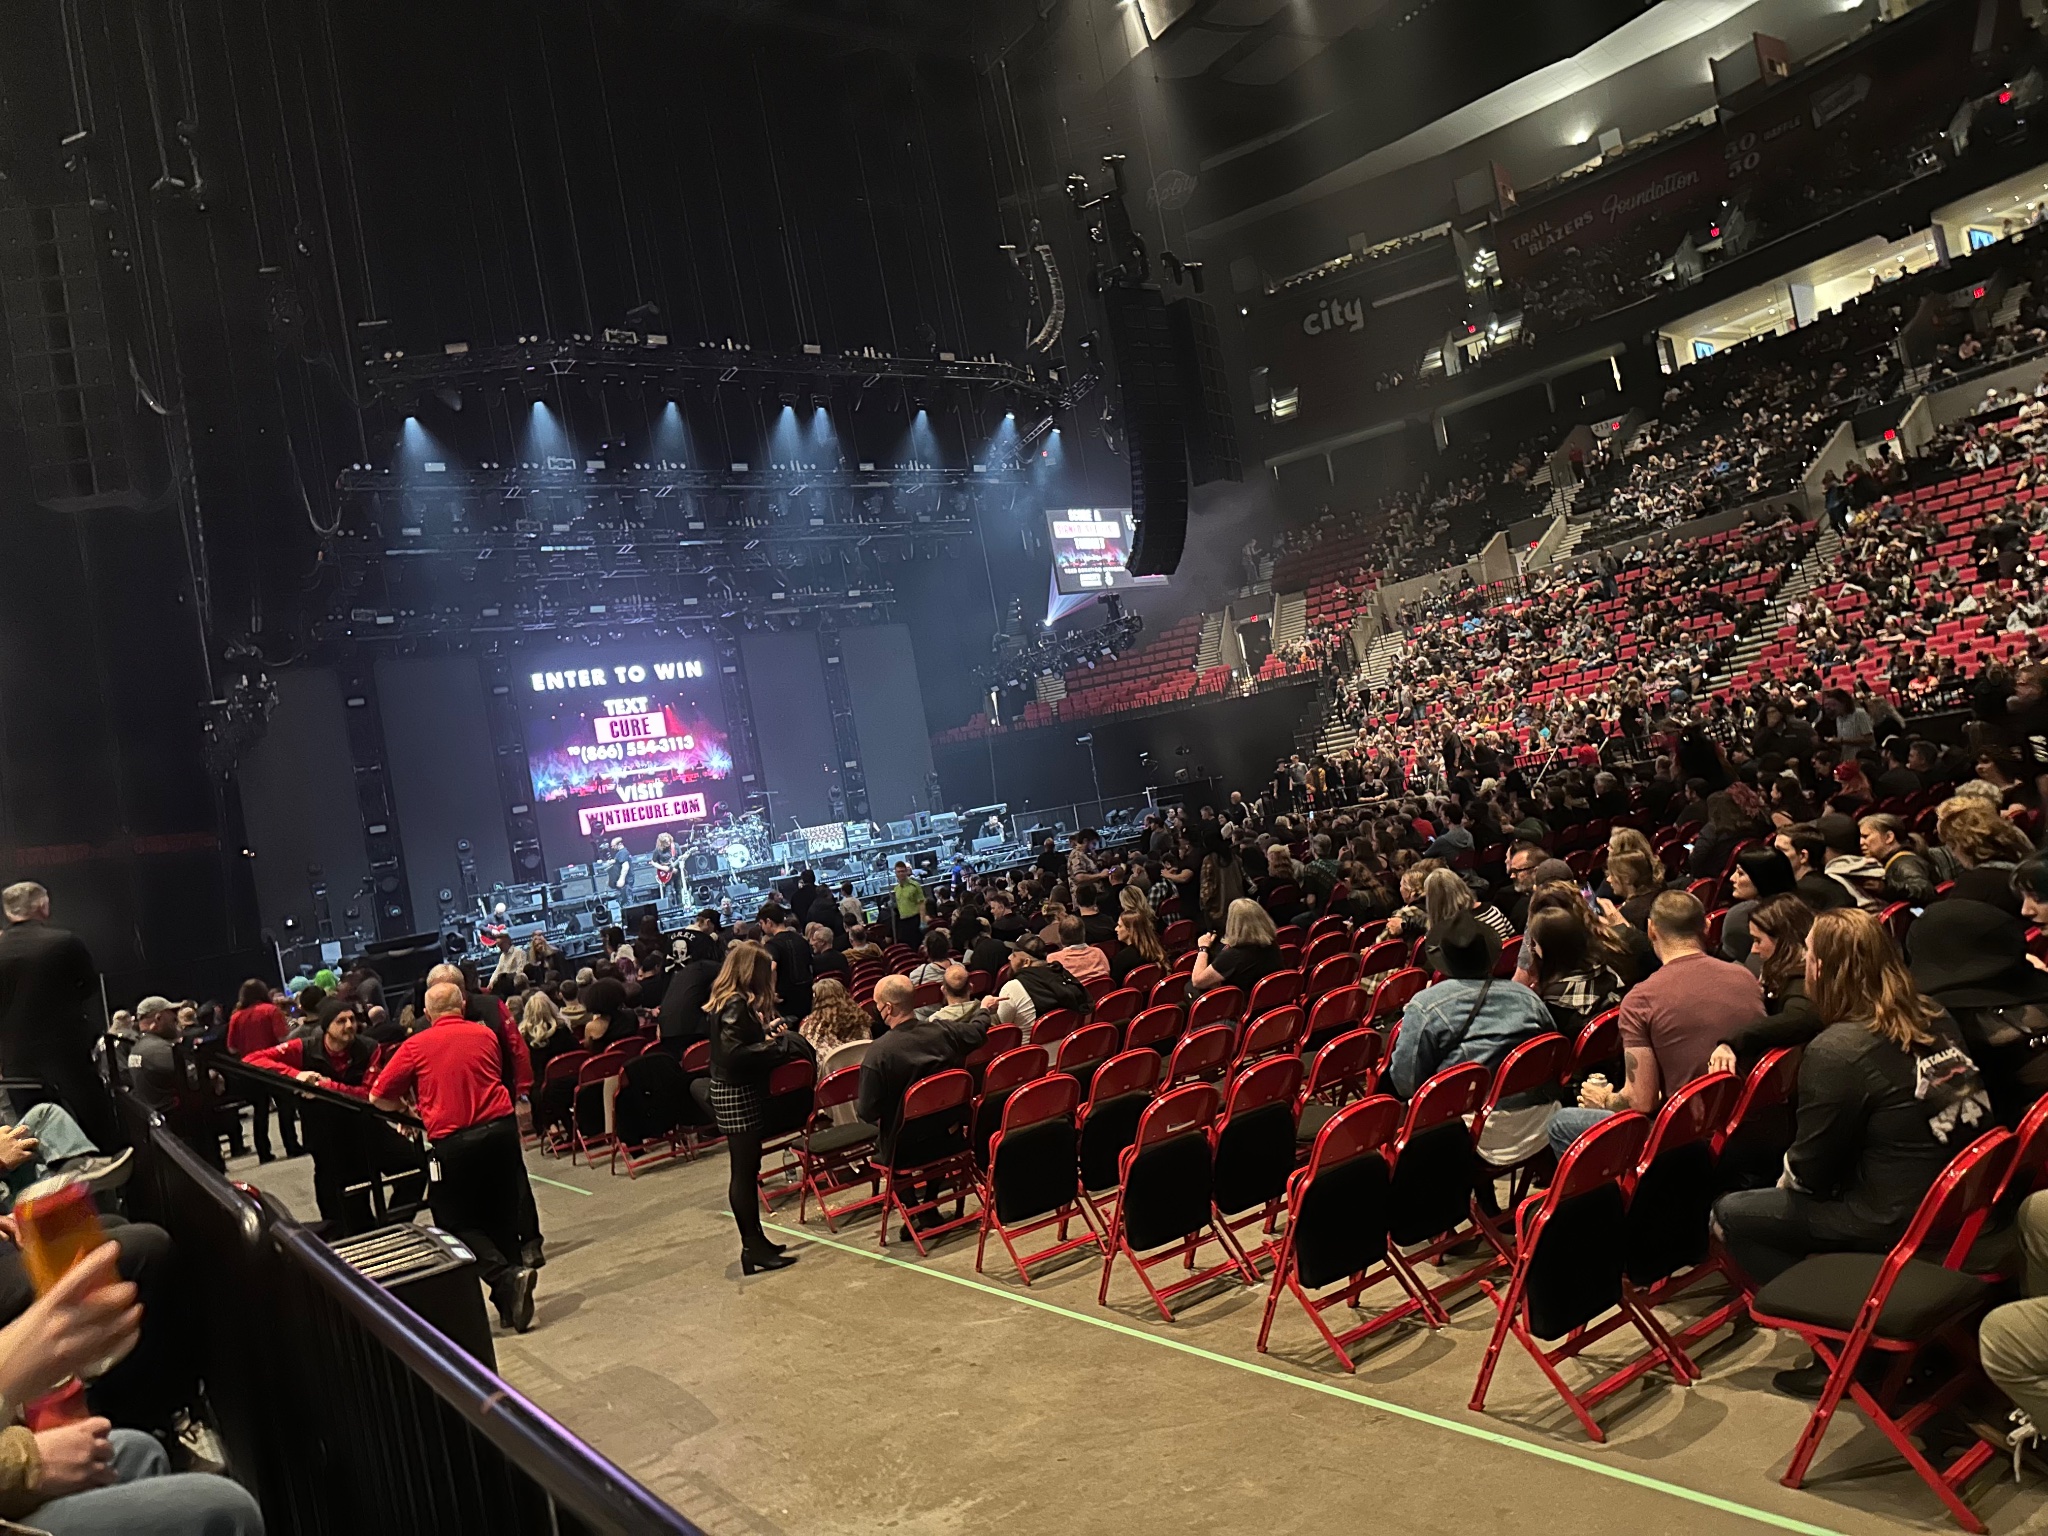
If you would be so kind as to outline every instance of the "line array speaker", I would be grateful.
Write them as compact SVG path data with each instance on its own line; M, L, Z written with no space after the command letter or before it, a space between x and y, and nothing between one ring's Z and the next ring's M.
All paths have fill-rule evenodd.
M1170 575L1180 563L1185 544L1189 489L1187 440L1183 420L1186 393L1180 373L1181 358L1165 299L1156 285L1110 286L1103 294L1112 357L1119 380L1127 457L1130 467L1134 540L1126 565L1134 575Z

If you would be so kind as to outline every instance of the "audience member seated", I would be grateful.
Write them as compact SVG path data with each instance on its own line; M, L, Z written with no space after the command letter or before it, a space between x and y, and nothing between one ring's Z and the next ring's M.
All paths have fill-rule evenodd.
M1116 933L1120 948L1110 961L1111 975L1119 986L1124 985L1132 971L1147 965L1166 967L1167 960L1149 908L1143 911L1127 910L1118 917Z
M1063 1008L1084 1012L1088 1005L1088 996L1081 982L1065 969L1049 962L1045 947L1036 935L1026 935L1011 952L1010 965L1013 976L983 1003L984 1009L993 1011L998 1022L1016 1025L1028 1032L1039 1015Z
M1749 932L1747 965L1758 977L1767 1011L1765 1017L1732 1030L1715 1047L1708 1064L1713 1071L1747 1072L1770 1049L1804 1047L1822 1028L1807 994L1805 979L1806 939L1815 914L1794 894L1779 893L1754 904L1744 923Z
M1088 942L1084 921L1079 915L1069 913L1062 917L1058 923L1060 947L1048 956L1050 962L1066 971L1075 981L1083 983L1109 977L1111 973L1109 961L1101 949Z
M1453 920L1431 944L1445 977L1412 997L1404 1009L1390 1067L1392 1092L1404 1099L1411 1098L1425 1081L1447 1067L1474 1062L1493 1070L1516 1045L1556 1028L1550 1011L1535 993L1518 981L1495 978L1493 971L1497 947L1488 931L1467 913ZM1554 1095L1531 1094L1500 1106L1511 1113L1498 1122L1489 1117L1487 1142L1482 1150L1506 1163L1539 1146L1554 1107Z
M1595 1076L1582 1087L1578 1108L1562 1110L1550 1127L1551 1144L1560 1156L1580 1133L1607 1114L1626 1109L1653 1115L1667 1093L1706 1073L1714 1047L1734 1032L1764 1016L1763 994L1756 977L1744 968L1705 953L1706 914L1698 900L1686 892L1668 891L1656 899L1650 918L1650 940L1660 963L1658 969L1630 992L1621 1005L1620 1021L1626 1078L1618 1089Z
M1616 1005L1624 988L1608 938L1595 926L1577 888L1566 886L1543 887L1532 901L1532 914L1519 954L1515 980L1534 991L1544 1002L1557 1028L1573 1037L1594 1017Z
M939 1004L918 1010L921 1019L927 1022L958 1022L979 1018L983 1011L981 1002L972 995L970 973L963 965L955 963L948 966L941 980L941 1000Z
M911 1005L912 986L905 977L886 976L876 985L875 1004L886 1031L871 1047L862 1061L856 1110L860 1120L878 1127L877 1154L885 1160L893 1149L905 1093L917 1080L960 1065L984 1040L989 1024L989 1010L979 1009L964 1017L921 1018Z
M1913 980L1920 992L1951 1015L1962 1043L1978 1067L1999 1121L2015 1128L2029 1107L2048 1092L2048 972L2038 968L2027 951L2027 922L2004 909L1981 901L1951 897L1928 908L1907 933L1906 945Z
M1869 914L1845 907L1816 915L1808 939L1805 983L1822 1030L1804 1050L1799 1069L1796 1134L1777 1187L1724 1194L1714 1207L1714 1227L1734 1264L1759 1288L1810 1254L1844 1251L1882 1253L1896 1241L1931 1184L1953 1156L1991 1125L1993 1115L1979 1075L1957 1036L1954 1023L1920 992L1881 924ZM1828 1373L1818 1362L1776 1375L1776 1386L1795 1395L1817 1396Z
M854 1001L843 983L829 976L814 983L812 1009L799 1028L821 1059L838 1047L847 1044L867 1041L873 1037L872 1021L867 1013Z
M1724 916L1720 950L1724 957L1739 964L1748 961L1751 941L1749 918L1759 904L1777 896L1794 892L1798 883L1790 860L1775 845L1747 849L1736 858L1731 883L1732 904Z
M1220 948L1213 934L1205 934L1198 942L1198 958L1189 979L1189 991L1194 995L1222 986L1239 987L1247 996L1258 980L1284 967L1272 918L1258 902L1247 897L1235 900L1229 905Z
M945 930L936 928L925 937L923 948L924 960L909 971L908 978L914 986L941 981L945 971L952 958L951 935Z

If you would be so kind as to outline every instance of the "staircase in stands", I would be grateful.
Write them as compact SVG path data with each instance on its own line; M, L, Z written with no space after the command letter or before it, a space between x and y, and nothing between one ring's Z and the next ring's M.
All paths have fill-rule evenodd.
M1308 614L1308 595L1305 590L1279 594L1276 599L1271 636L1271 650L1281 652L1287 647L1300 641L1306 633Z
M1207 613L1203 617L1196 651L1194 668L1199 674L1221 664L1224 638L1224 614L1220 610Z
M1792 604L1838 575L1843 542L1831 522L1822 520L1815 544L1773 597L1761 619L1751 627L1730 656L1726 669L1708 678L1707 692L1716 692L1728 686L1732 680L1745 674L1764 648L1786 623L1786 615Z
M1356 723L1347 718L1331 718L1337 696L1336 679L1331 679L1319 694L1312 724L1303 734L1308 740L1297 743L1301 750L1334 757L1349 752L1356 741L1358 733ZM1375 689L1384 686L1392 666L1401 651L1406 637L1404 631L1390 630L1375 637L1359 669L1364 685Z

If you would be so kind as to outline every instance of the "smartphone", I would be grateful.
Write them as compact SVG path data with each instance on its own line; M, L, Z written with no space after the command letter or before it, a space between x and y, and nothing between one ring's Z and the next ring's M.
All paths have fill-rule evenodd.
M1581 886L1581 894L1588 907L1595 912L1599 912L1599 903L1592 886L1586 884Z

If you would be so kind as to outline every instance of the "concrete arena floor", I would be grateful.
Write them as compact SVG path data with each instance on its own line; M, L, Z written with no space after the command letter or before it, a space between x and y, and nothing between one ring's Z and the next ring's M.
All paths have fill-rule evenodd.
M1608 1443L1591 1444L1518 1346L1509 1344L1483 1416L1465 1408L1493 1316L1483 1296L1459 1306L1446 1332L1393 1328L1347 1378L1291 1303L1283 1300L1269 1356L1253 1349L1265 1292L1223 1286L1197 1294L1174 1325L1160 1324L1127 1268L1120 1267L1106 1308L1096 1305L1099 1263L1067 1261L1024 1290L992 1241L986 1275L973 1274L974 1236L953 1236L926 1262L892 1241L884 1263L869 1219L825 1243L822 1222L775 1218L802 1262L780 1273L742 1279L725 1199L725 1161L716 1153L634 1178L527 1154L549 1247L531 1334L497 1336L500 1373L529 1397L715 1536L1117 1532L1120 1536L1514 1529L1584 1533L1953 1531L1939 1503L1852 1411L1838 1415L1805 1491L1776 1482L1804 1420L1804 1406L1767 1390L1770 1371L1801 1358L1796 1343L1754 1331L1701 1357L1707 1380L1688 1392L1658 1374L1600 1406ZM2048 1493L2034 1472L2018 1486L1982 1473L1970 1501L1994 1533L2048 1532ZM310 1163L303 1158L259 1168L251 1157L232 1169L311 1214Z

